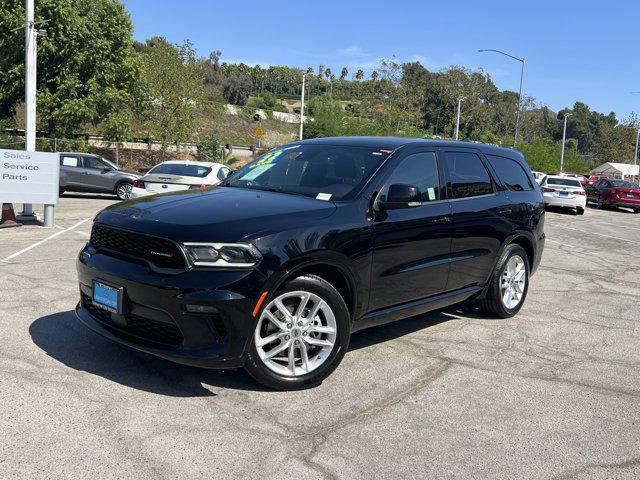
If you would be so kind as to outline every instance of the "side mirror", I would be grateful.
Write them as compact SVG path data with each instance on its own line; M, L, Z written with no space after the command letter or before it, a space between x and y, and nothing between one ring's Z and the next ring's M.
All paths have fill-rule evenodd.
M394 209L401 209L414 207L420 205L421 201L420 193L417 187L404 184L393 184L389 186L385 202L379 202L379 206L383 209L389 210Z
M109 172L113 170L112 169L108 167L103 167L101 171L101 173L103 173L104 174Z

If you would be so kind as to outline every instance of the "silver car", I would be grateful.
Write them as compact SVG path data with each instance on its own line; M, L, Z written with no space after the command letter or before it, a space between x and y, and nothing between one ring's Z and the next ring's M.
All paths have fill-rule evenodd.
M96 155L81 153L65 153L60 153L60 195L67 191L79 192L116 194L120 200L130 199L133 182L140 178L140 174L132 171L121 169L114 164Z

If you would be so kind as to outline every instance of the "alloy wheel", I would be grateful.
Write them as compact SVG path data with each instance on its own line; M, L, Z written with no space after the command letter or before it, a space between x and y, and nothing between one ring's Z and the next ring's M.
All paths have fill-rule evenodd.
M128 183L124 183L120 185L119 185L117 189L117 194L118 198L122 200L126 200L131 198L132 186L132 184Z
M517 307L520 303L523 297L527 281L525 260L519 255L513 255L507 262L504 268L501 278L501 296L504 307L511 310Z
M335 315L329 305L318 295L304 291L294 291L284 293L273 300L263 310L255 330L254 337L255 346L259 357L266 367L277 374L289 377L296 377L307 374L317 369L327 360L335 346L337 330Z

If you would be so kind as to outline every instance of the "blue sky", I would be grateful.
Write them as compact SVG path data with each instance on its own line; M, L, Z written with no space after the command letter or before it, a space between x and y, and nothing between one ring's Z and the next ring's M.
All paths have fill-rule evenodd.
M203 57L213 50L222 50L222 61L297 66L303 68L326 64L337 74L346 65L352 74L358 67L369 71L380 58L395 56L402 61L420 60L429 70L437 70L454 64L473 69L481 68L490 73L499 88L517 90L519 78L519 63L497 54L476 53L481 47L504 50L526 59L524 92L556 111L577 101L585 101L593 109L606 113L614 110L620 119L640 109L640 95L630 95L630 91L640 91L640 65L638 61L638 20L640 16L640 1L570 1L554 0L488 1L368 0L281 1L123 0L135 23L135 39L142 40L153 35L165 36L172 42L190 39Z

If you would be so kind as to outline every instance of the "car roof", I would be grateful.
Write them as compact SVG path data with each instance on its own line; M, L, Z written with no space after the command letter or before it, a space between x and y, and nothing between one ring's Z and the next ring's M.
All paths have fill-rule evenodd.
M215 162L208 162L200 161L184 160L177 159L173 160L170 160L162 162L157 165L168 164L185 164L201 166L210 167L223 166L225 165Z
M388 137L366 136L353 136L349 137L329 137L310 139L290 143L286 145L304 144L315 145L333 145L363 147L394 150L407 145L421 145L436 147L476 148L486 153L510 157L511 158L524 158L521 152L515 150L492 145L467 141L442 140L438 139L428 139L408 137Z

